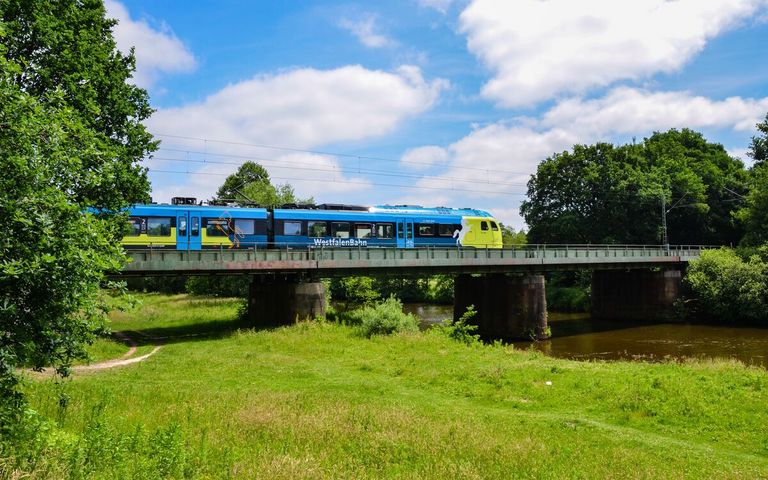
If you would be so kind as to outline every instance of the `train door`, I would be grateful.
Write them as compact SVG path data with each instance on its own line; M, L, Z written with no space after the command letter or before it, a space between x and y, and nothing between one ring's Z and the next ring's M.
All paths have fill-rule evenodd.
M406 248L405 235L405 220L399 220L396 224L396 246L399 248Z
M194 212L190 212L189 215L189 249L194 250L201 250L201 217L199 213Z
M189 249L189 240L190 226L188 221L189 219L187 212L177 212L176 224L176 228L177 250L185 250Z
M406 232L406 236L405 243L406 248L414 248L414 224L412 220L405 219Z

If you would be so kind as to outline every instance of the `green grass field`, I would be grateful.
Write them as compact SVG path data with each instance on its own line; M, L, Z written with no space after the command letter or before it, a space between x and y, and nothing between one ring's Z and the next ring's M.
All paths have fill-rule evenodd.
M580 362L560 360L504 346L467 346L430 332L364 339L351 327L319 322L268 330L245 330L237 322L238 301L174 296L143 295L135 309L113 315L113 331L128 331L146 347L162 342L161 350L141 364L78 374L60 386L49 380L30 380L27 388L34 410L52 421L38 461L14 470L8 462L0 474L27 478L541 478L768 478L768 372L731 362L672 364ZM69 399L65 409L60 407L60 393Z

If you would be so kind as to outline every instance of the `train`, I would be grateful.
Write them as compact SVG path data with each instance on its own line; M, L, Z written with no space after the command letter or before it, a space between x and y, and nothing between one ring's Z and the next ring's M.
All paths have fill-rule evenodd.
M170 204L151 204L135 205L129 208L127 233L121 242L126 249L161 248L182 250L264 248L406 248L435 247L502 248L502 237L500 223L488 212L471 208L426 207L411 205L384 205L371 207L336 204L308 205L291 205L280 208L245 207L226 205L199 205L194 198L175 197Z

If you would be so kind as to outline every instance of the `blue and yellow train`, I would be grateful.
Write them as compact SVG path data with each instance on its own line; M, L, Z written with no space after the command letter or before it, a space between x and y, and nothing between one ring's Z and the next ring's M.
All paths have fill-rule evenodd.
M429 208L410 205L366 207L327 204L294 208L254 208L223 206L200 206L193 204L193 199L175 199L172 205L137 205L129 209L129 232L123 239L124 248L166 248L184 250L196 250L210 248L227 248L388 247L411 248L428 246L490 248L502 248L502 236L498 222L487 212L475 209Z

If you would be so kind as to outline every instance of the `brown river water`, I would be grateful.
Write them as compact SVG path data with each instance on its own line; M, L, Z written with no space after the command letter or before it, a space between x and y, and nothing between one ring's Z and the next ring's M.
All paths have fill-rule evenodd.
M625 322L593 321L588 314L571 314L549 313L549 323L552 333L552 339L539 342L512 342L518 348L534 348L554 357L582 360L593 359L651 361L682 360L688 358L708 359L713 358L736 359L748 365L756 365L768 369L768 328L757 328L678 323L644 324L629 324ZM452 318L453 312L452 305L404 304L404 311L417 315L421 320L422 328L426 328L447 318Z

